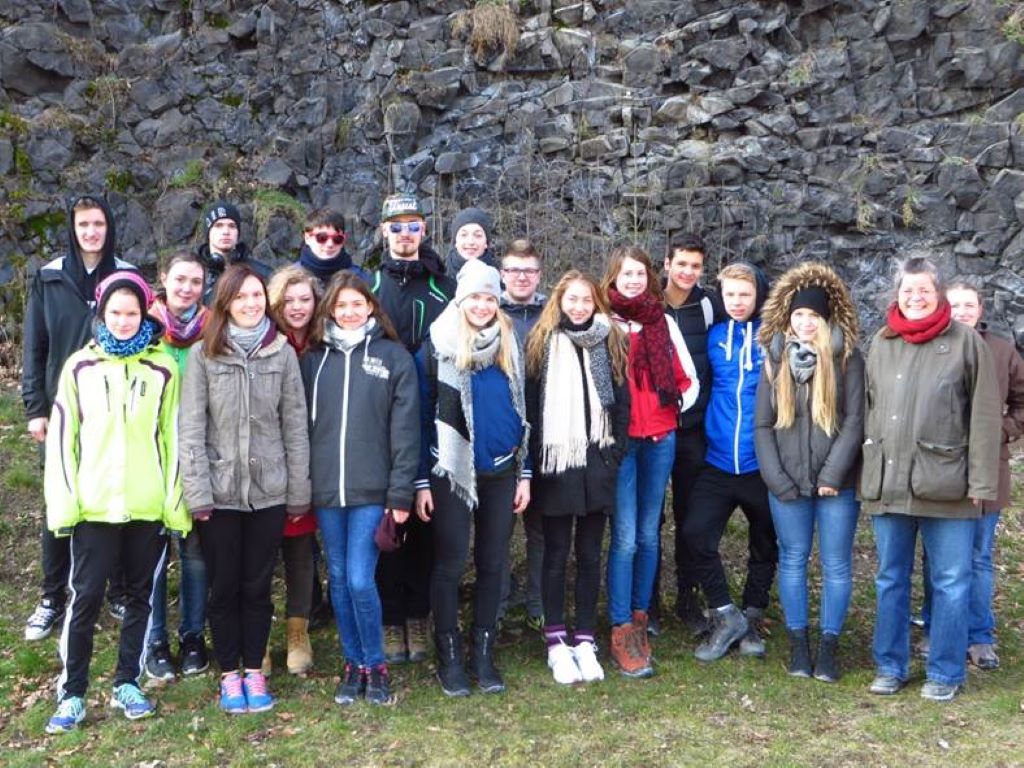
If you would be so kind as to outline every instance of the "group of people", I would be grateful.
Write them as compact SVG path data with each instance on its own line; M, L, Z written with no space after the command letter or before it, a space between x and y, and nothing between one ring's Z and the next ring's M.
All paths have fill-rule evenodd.
M203 216L203 245L162 259L156 293L133 266L115 258L114 217L101 197L76 196L68 205L68 251L38 270L31 287L25 328L23 392L31 435L45 447L46 528L43 538L43 597L26 624L26 639L42 639L62 620L57 710L46 726L50 734L72 730L83 720L94 625L107 593L124 614L111 703L133 720L155 713L140 677L175 678L167 630L167 554L173 540L180 560L178 669L186 676L208 669L207 624L219 673L219 706L227 713L268 711L273 572L279 550L285 565L288 672L304 675L314 663L308 628L322 555L343 658L335 702L391 703L390 665L427 659L432 615L438 682L448 697L505 690L495 657L498 629L510 600L509 546L517 516L523 516L527 543L526 611L542 632L551 675L560 685L601 680L598 615L605 527L611 528L606 573L610 660L628 678L654 674L651 640L660 627L661 535L668 482L675 528L676 615L701 638L694 656L711 663L731 651L763 658L762 623L777 567L792 676L839 680L839 643L852 591L852 545L861 506L872 515L878 555L874 694L896 694L909 679L911 582L918 531L925 551L926 699L951 700L964 683L967 661L994 669L992 545L999 512L1009 501L1008 443L1024 432L1024 364L1012 345L983 328L980 291L964 281L947 286L927 257L902 262L885 323L862 356L856 307L842 279L826 264L801 262L770 285L760 268L738 261L721 268L715 291L701 286L707 249L694 234L671 241L660 276L647 252L635 246L614 248L601 281L574 268L555 279L550 297L540 293L543 258L527 240L515 240L498 259L491 216L476 207L461 211L451 226L452 249L444 261L429 244L426 219L417 198L399 193L382 203L382 266L371 274L352 263L342 215L326 208L309 214L299 260L272 273L239 242L241 215L231 203L217 202ZM736 507L748 520L749 553L742 596L734 601L720 554L721 539ZM822 575L818 642L812 654L807 570L816 530ZM472 543L475 568L468 655L460 620L459 589ZM569 553L576 559L572 621L566 612Z

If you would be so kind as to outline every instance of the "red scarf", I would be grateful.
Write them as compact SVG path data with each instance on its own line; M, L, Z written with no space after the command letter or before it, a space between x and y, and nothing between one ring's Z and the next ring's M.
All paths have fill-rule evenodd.
M638 334L631 364L631 373L638 386L646 385L658 394L660 403L664 406L676 404L680 394L674 375L672 359L672 343L663 304L652 293L646 292L632 298L623 297L612 285L608 292L612 310L622 318L640 324L642 328Z
M297 335L290 329L286 329L282 324L286 338L288 342L296 352L297 357L301 357L308 348L310 344L310 340L308 330L306 336L300 341Z
M943 297L934 312L926 317L915 320L907 319L900 310L896 302L892 303L887 312L886 322L889 329L893 334L901 336L904 341L913 344L921 344L932 340L949 326L951 319L951 308L949 302Z

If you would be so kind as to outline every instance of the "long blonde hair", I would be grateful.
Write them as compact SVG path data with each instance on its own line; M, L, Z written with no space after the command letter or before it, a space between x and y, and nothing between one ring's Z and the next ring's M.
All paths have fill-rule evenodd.
M810 398L809 409L813 423L829 436L836 434L838 427L836 372L831 343L832 329L828 322L821 318L815 335L810 344L817 354L817 363L806 395ZM777 416L775 426L778 430L791 428L795 421L797 386L784 350L783 357L779 362L773 379ZM787 334L787 340L793 337Z
M512 320L499 307L493 322L498 324L500 339L495 362L511 381L517 374L517 367L515 361L518 351ZM471 370L472 364L473 339L480 330L470 323L463 308L459 305L455 363L457 370ZM522 375L521 370L518 375Z
M526 344L526 358L527 370L531 376L540 376L543 371L545 355L552 334L558 329L562 316L561 301L570 284L574 282L579 282L587 285L594 299L595 314L601 313L607 316L609 312L604 296L597 283L592 277L578 270L573 269L565 273L554 288L536 323L530 332ZM614 322L610 324L610 330L607 343L613 376L616 383L620 384L625 380L628 361L628 340Z

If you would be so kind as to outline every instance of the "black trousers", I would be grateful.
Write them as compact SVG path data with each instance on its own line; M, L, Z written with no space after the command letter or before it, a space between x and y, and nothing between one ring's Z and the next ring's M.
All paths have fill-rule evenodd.
M166 553L166 536L161 522L134 521L120 524L83 522L76 525L69 541L71 602L66 615L59 647L64 667L58 682L58 697L84 696L88 686L89 669L93 648L93 633L110 576L115 566L121 567L124 577L125 618L120 628L118 659L114 679L114 686L129 682L138 683L142 668L145 647L151 616L153 583L163 564Z
M430 612L430 588L434 559L433 525L421 521L414 512L405 524L406 538L401 548L393 552L381 553L377 563L376 578L382 604L383 624L389 626L403 626L407 619L426 619Z
M473 510L453 492L448 479L431 477L431 487L435 508L431 523L434 528L435 562L431 585L431 600L436 631L440 634L456 631L458 625L458 591L468 556L471 526L474 531L474 550L476 574L474 601L474 626L495 628L501 592L502 575L507 567L509 545L514 517L512 509L516 483L515 475L511 474L477 479L478 506Z
M286 599L286 609L285 614L287 618L308 618L313 605L315 573L314 552L315 533L307 533L302 535L282 538L282 553L285 569Z
M239 660L245 669L260 669L270 631L273 612L271 585L276 558L283 536L286 508L281 505L253 511L215 509L208 521L197 523L210 588L208 614L215 656L223 672L239 669Z
M546 626L565 624L566 570L571 546L575 545L576 565L575 604L575 631L594 633L596 629L597 606L601 579L601 548L607 517L602 510L578 517L572 516L543 516L544 549L542 575L542 597Z
M749 522L747 574L743 594L743 607L766 608L769 601L769 594L778 559L777 541L768 501L767 489L758 471L734 476L709 465L704 467L694 486L684 530L687 546L694 558L695 570L710 607L717 608L730 604L732 600L718 548L729 519L738 505Z

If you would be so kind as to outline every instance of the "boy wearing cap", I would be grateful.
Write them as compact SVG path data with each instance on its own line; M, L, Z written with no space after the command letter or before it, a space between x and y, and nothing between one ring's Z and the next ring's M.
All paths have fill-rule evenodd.
M402 342L414 355L426 339L431 325L440 315L455 294L456 284L453 276L447 275L439 256L424 240L426 236L426 222L418 201L413 195L397 194L386 198L382 206L381 229L387 250L382 265L373 276L372 289ZM385 656L388 664L426 660L430 595L429 589L433 562L432 527L415 516L409 516L405 545L395 552L381 553L377 570L377 582L381 597L385 639Z
M296 265L303 267L320 281L322 287L326 288L332 277L338 272L348 269L365 281L370 282L370 275L360 266L354 265L351 255L343 248L347 238L343 214L327 207L314 210L307 215L304 225L304 243Z
M197 254L206 266L206 284L203 295L203 304L209 306L212 300L217 280L229 264L244 262L249 265L267 281L272 271L270 267L250 257L247 245L240 241L241 215L237 207L229 202L221 200L216 202L204 213L202 221L206 240L197 248Z
M446 260L447 273L456 279L459 272L468 260L480 259L486 265L497 268L497 264L493 249L492 233L493 229L493 220L490 214L480 208L473 207L461 210L453 220L450 229L452 244Z
M150 617L152 584L165 556L165 529L188 533L192 523L184 505L177 458L178 369L172 357L158 347L164 330L160 322L146 315L154 296L137 271L117 271L105 278L96 289L97 313L93 341L69 358L61 374L47 438L48 460L44 477L48 529L58 537L70 537L72 598L59 643L63 669L58 681L59 706L45 728L49 734L72 731L84 718L93 633L112 563L120 563L124 571L125 607L111 704L132 720L151 716L156 709L139 688L145 637Z
M58 378L65 361L88 341L95 312L95 288L98 283L117 269L135 269L132 265L115 257L115 225L108 204L100 195L69 197L67 208L67 250L40 268L33 278L28 297L23 338L22 395L28 420L28 432L41 447L47 437L50 413L57 390ZM43 584L41 601L26 622L25 640L38 640L47 637L64 613L69 564L67 540L57 540L44 526L42 545Z

